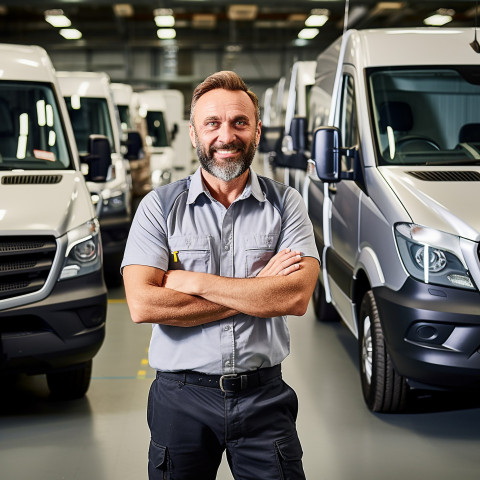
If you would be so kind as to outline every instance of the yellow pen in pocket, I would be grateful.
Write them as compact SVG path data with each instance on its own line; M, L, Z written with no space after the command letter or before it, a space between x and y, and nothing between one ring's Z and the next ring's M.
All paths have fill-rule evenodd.
M176 251L173 251L172 253L174 258L174 262L178 262L178 253L180 252Z

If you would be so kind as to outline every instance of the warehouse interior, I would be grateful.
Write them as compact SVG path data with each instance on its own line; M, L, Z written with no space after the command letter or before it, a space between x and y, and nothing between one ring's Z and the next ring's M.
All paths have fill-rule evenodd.
M220 70L234 70L260 98L290 71L295 62L312 61L347 29L411 28L426 26L425 20L433 15L450 18L444 27L476 27L479 2L454 0L385 1L369 0L267 0L250 1L204 0L134 0L124 4L109 0L66 0L62 1L8 0L0 2L0 44L38 45L45 49L57 71L105 72L112 82L131 85L135 92L156 89L181 90L184 99L183 117L187 124L192 91L207 75ZM303 317L288 317L292 351L282 365L284 380L296 391L299 401L298 432L302 444L304 472L309 480L453 480L478 480L480 469L480 399L479 392L412 391L408 409L400 413L374 413L367 408L362 397L357 341L342 322L319 322L312 304ZM0 376L2 383L0 401L0 480L146 480L149 437L146 415L148 392L156 373L147 363L151 326L133 324L120 277L109 283L105 341L93 361L91 382L86 396L71 401L51 396L45 375ZM325 17L313 38L298 38L310 15ZM273 173L264 157L257 153L252 167L258 174L269 176ZM224 456L216 480L234 480ZM45 18L62 14L71 22L65 27L49 24ZM78 38L68 39L59 33L62 28L76 29ZM170 30L170 38L161 38L161 30ZM0 55L0 82L3 73Z

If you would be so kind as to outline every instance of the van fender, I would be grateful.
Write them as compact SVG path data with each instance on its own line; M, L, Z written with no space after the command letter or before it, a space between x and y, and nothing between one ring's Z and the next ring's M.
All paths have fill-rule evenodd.
M369 279L372 288L381 286L385 285L385 277L379 260L375 252L372 248L367 246L361 249L359 257L356 265L354 273L356 277L358 272L361 268L365 271Z

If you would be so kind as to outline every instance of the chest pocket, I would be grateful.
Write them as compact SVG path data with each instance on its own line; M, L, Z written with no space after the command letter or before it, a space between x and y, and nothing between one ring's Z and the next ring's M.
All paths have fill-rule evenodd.
M245 277L254 277L261 271L276 252L276 247L279 235L277 234L255 234L250 236L246 239L245 258Z
M211 253L210 240L210 236L171 236L168 240L170 250L169 261L169 269L174 270L179 270L194 271L204 273L210 273Z

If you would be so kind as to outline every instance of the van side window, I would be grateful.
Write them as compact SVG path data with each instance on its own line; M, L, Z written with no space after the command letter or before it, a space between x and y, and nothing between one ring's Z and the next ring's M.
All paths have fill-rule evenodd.
M355 94L354 81L352 75L344 75L343 79L339 127L341 132L343 146L348 147L352 147L358 144L359 140L358 130L358 126L356 110ZM351 160L343 158L342 163L342 169L349 170L351 169Z

